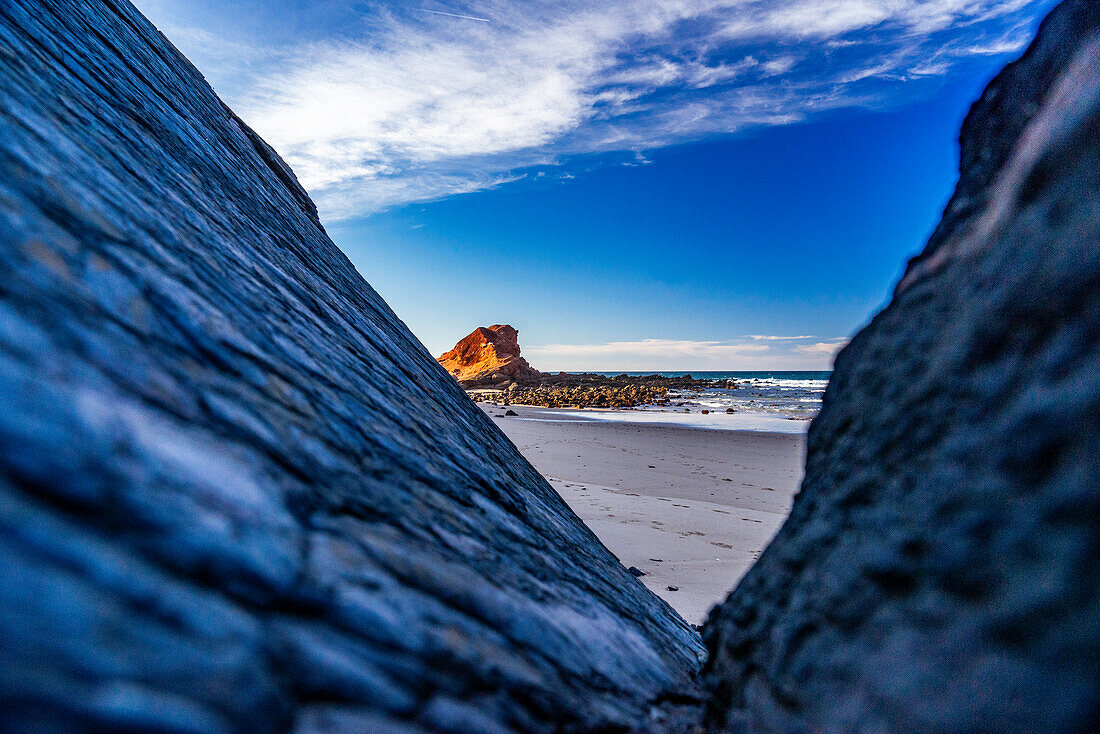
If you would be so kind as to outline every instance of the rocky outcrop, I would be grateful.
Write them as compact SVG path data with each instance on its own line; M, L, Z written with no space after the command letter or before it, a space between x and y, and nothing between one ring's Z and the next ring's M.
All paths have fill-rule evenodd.
M605 384L598 384L587 386L559 386L545 385L533 387L513 387L502 395L472 395L477 400L483 400L487 397L496 402L533 406L556 408L630 408L645 405L667 405L669 401L667 389L662 387L637 385L626 387L616 387Z
M438 358L438 362L465 387L470 387L528 382L538 379L540 373L532 368L520 354L517 329L509 325L493 325L488 327L479 327L458 342L455 347Z
M671 390L684 391L719 388L732 389L738 387L733 380L696 379L689 375L678 376L621 374L612 376L589 373L561 373L556 374L540 373L535 384L511 385L503 392L471 390L471 396L478 400L488 398L494 401L554 408L627 408L648 405L668 405L673 400Z
M0 4L0 530L0 727L6 731L337 732L617 731L651 723L695 699L690 679L702 651L696 633L614 559L408 331L327 237L307 196L275 153L223 106L195 69L125 1L117 0L9 0Z
M476 329L457 343L453 349L436 359L464 388L472 389L471 397L481 400L484 396L479 390L487 388L507 390L507 395L493 398L499 401L546 407L585 407L618 408L655 404L667 404L669 389L698 389L706 387L737 387L731 380L697 380L690 375L669 377L657 374L608 376L594 373L544 373L532 368L521 355L518 340L518 331L510 325L495 325Z
M711 727L720 731L1069 732L1092 731L1100 717L1100 407L1100 8L1094 0L1072 0L1053 10L1030 49L991 83L964 124L959 187L926 251L912 263L888 307L839 354L820 414L810 428L806 477L787 523L730 598L709 617L704 637L711 656L705 672Z
M737 389L736 381L724 379L696 379L691 376L637 375L620 374L612 376L595 373L538 373L533 377L524 378L522 383L509 381L501 385L468 387L468 393L474 400L505 404L511 403L554 408L628 408L657 405L670 405L676 397L687 399L693 391L708 389Z

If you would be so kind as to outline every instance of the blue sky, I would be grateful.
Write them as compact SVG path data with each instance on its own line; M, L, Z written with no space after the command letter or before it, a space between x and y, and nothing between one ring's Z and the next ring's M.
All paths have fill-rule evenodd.
M198 66L222 97L286 158L317 202L331 236L427 347L437 355L478 325L505 322L520 328L524 354L539 369L826 369L835 350L885 302L906 258L919 251L956 179L957 129L969 104L996 70L1022 51L1051 2L1018 0L737 0L374 2L258 0L137 0L137 5Z

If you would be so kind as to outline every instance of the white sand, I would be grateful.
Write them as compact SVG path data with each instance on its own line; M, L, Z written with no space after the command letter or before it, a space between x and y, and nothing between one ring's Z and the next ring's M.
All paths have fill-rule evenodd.
M514 406L505 407L481 405L519 449L623 564L647 572L640 581L668 602L690 623L701 624L712 605L721 602L753 563L786 516L801 478L806 436L801 434L705 429L678 426L587 419L584 412ZM517 417L501 417L508 408L518 413Z

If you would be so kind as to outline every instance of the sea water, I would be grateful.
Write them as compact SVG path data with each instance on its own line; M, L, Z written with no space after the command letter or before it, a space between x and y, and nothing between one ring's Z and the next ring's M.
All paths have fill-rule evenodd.
M802 432L820 409L823 395L831 373L826 371L722 371L654 372L635 371L631 372L598 372L605 376L621 375L640 376L656 374L671 377L690 375L696 379L733 380L737 386L731 389L717 388L670 390L668 406L641 406L625 413L634 413L633 417L621 416L628 420L640 422L671 422L699 427L792 432ZM707 410L710 414L703 416L701 410Z

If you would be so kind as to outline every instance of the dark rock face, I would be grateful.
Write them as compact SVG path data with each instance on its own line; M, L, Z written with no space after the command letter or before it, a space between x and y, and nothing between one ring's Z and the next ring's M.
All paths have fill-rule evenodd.
M1100 716L1100 253L1100 4L1083 0L1064 3L1051 14L1028 53L992 82L964 124L959 188L925 254L913 261L889 306L838 357L822 411L810 429L806 479L786 525L730 598L712 614L703 634L711 656L704 672L713 729L738 731L1089 732Z
M480 732L619 729L649 722L669 701L692 702L691 677L702 649L695 632L619 565L408 331L325 235L307 195L275 153L223 106L194 68L127 3L116 0L8 0L0 5L0 551L0 717L5 731L407 731Z

